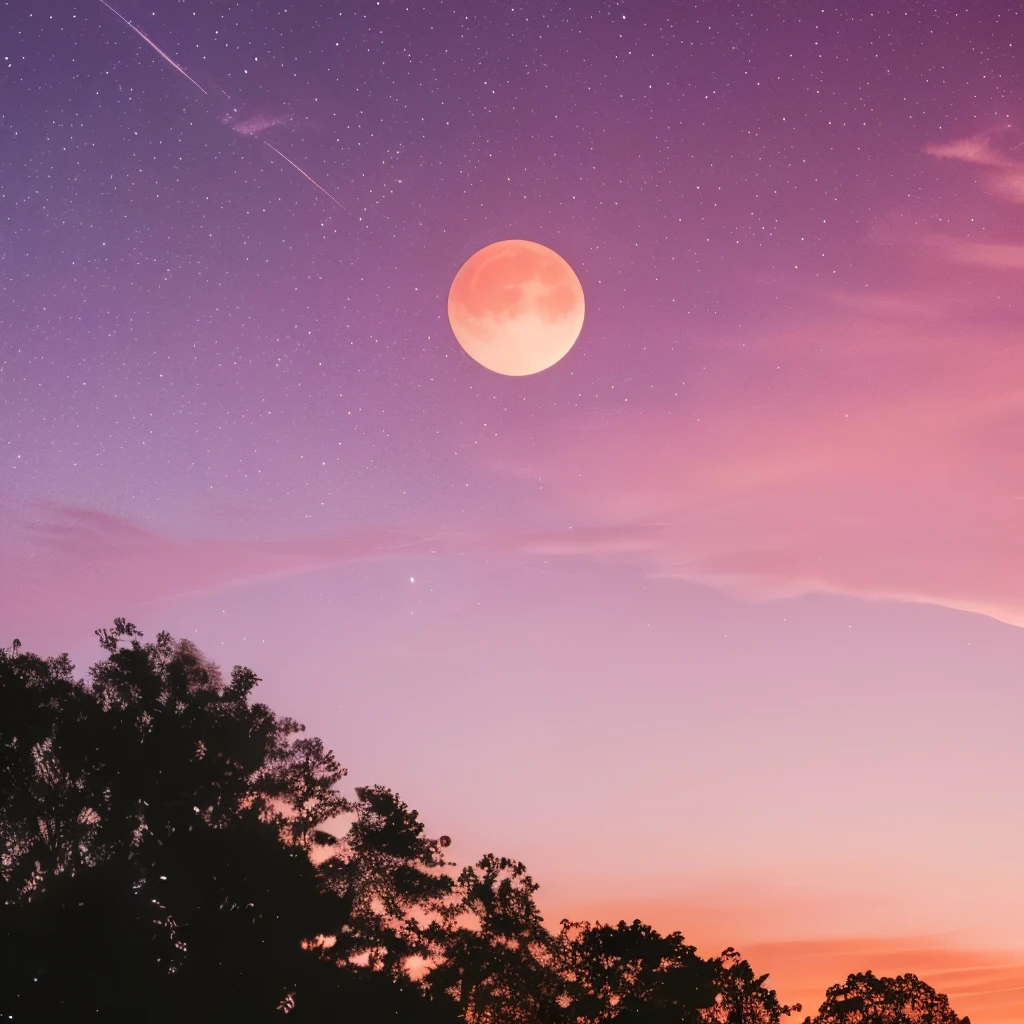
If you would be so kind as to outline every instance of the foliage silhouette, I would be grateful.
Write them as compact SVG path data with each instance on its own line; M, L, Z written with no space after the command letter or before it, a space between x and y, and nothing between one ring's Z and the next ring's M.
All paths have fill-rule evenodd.
M427 1024L777 1024L801 1007L785 1005L733 948L706 960L676 932L664 936L640 921L614 925L564 921L557 935L546 929L536 902L537 885L518 861L488 854L453 877L445 868L450 837L428 838L416 812L385 786L356 787L351 799L338 790L347 772L320 740L251 698L259 680L251 670L235 666L228 679L189 642L161 633L148 644L132 623L121 619L95 633L106 656L80 682L67 656L45 659L22 651L18 640L0 654L0 1016L29 1024L102 1020L248 1022L290 1020ZM829 989L817 1016L804 1024L963 1024L945 998L912 975L878 979L868 971Z
M0 1011L22 1021L134 1016L139 1020L218 1019L278 1019L279 1005L303 1019L319 1006L346 1007L347 1019L374 1019L387 1003L402 1003L419 1019L451 1019L407 978L391 977L388 984L344 958L344 951L365 949L368 935L387 950L402 937L359 899L368 862L391 868L385 912L406 909L430 891L409 865L416 860L441 865L428 840L395 854L393 837L423 830L403 803L383 788L360 792L351 804L335 790L345 772L319 740L302 738L302 727L249 699L259 679L247 669L235 668L228 683L191 643L162 634L146 645L134 625L118 619L112 629L96 631L108 658L91 669L91 684L77 683L67 657L45 660L13 650L0 654L0 804L0 882L3 898ZM353 840L354 855L344 859L344 844L327 826L345 812L358 822L385 821L384 832L364 829ZM339 851L319 865L308 854L317 846ZM375 895L388 888L375 880Z
M338 961L364 957L372 968L383 970L395 980L404 977L405 960L414 956L426 957L432 950L418 919L441 912L445 896L453 890L452 877L437 870L445 865L438 840L425 838L417 815L391 791L381 786L356 788L357 803L345 806L355 817L343 843L344 852L326 861L322 868L334 891L342 893L342 925L334 952Z
M633 1024L658 1024L670 1022L682 1024L700 1024L706 1019L704 1013L715 1006L715 964L699 958L694 947L685 945L682 935L677 932L664 936L637 919L629 926L623 921L616 926L564 921L560 935L561 956L568 982L572 1020L593 1022L613 1021Z
M563 976L568 980L570 1019L576 1022L616 1022L634 1024L775 1024L801 1007L781 1004L774 990L764 987L768 975L756 976L748 962L731 948L715 959L702 960L678 931L664 936L637 919L629 926L623 920L616 926L563 921L559 944Z
M438 961L426 978L432 992L454 997L465 1020L485 1022L534 1022L540 1024L567 1019L562 1001L563 982L557 970L554 939L544 926L534 898L538 887L521 863L489 854L476 864L462 869L455 890L456 899L442 909L441 920L431 926L427 934L435 946Z
M825 1000L814 1019L807 1017L804 1024L970 1024L969 1018L961 1018L950 1008L948 999L912 974L906 974L893 978L875 976L870 970L864 973L849 975L845 983L832 986L827 991Z

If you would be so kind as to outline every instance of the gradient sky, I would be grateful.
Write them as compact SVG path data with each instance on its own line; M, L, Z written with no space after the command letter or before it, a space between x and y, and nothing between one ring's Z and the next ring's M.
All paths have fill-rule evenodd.
M263 677L262 698L324 737L360 782L394 786L464 862L489 850L523 859L539 882L546 919L642 917L713 952L733 943L808 1009L850 971L919 972L977 1024L1024 1020L1024 810L1021 803L1024 640L1024 14L1013 4L547 0L115 3L148 41L97 0L0 3L0 642L96 661L92 629L125 614L144 630L192 637L221 664L247 663ZM445 302L454 273L476 249L505 237L537 240L569 260L586 292L586 324L563 361L534 377L500 377L467 358L450 333Z

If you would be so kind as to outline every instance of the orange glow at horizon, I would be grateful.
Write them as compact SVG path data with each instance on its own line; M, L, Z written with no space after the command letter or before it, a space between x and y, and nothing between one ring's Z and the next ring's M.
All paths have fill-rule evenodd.
M1024 948L978 948L955 934L830 935L773 940L766 937L777 924L767 903L759 908L738 901L730 904L651 900L627 901L607 900L603 905L587 900L580 907L573 898L570 907L559 905L554 915L607 923L638 917L666 934L678 929L703 957L715 956L731 944L761 973L768 973L768 986L775 989L783 1003L800 1003L803 1009L789 1018L795 1022L816 1014L830 986L844 982L849 974L871 971L877 976L895 977L909 972L946 995L958 1014L986 1024L1017 1024L1024 1019Z

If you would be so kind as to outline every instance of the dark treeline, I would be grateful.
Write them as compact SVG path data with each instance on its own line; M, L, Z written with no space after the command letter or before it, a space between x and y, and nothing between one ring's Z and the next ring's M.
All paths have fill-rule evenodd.
M537 886L520 863L490 854L460 870L445 861L446 837L428 838L416 812L384 786L356 788L354 800L338 792L345 770L322 742L252 698L258 677L238 666L227 679L191 643L162 633L147 644L132 624L118 619L112 629L96 631L107 656L80 682L67 656L45 659L13 647L0 653L0 1017L18 1022L136 1021L140 1022L304 1020L561 1024L774 1024L795 1014L734 949L705 960L677 932L665 935L638 921L613 925L563 921L557 933L546 929L535 901ZM831 988L810 1024L963 1024L944 997L913 976L878 978L868 971Z

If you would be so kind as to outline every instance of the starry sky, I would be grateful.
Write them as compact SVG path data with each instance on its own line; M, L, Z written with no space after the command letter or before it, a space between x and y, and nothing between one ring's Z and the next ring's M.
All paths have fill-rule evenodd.
M1008 2L821 3L720 0L292 0L119 0L0 1L0 637L89 665L99 655L90 631L117 616L193 639L224 666L245 662L263 676L262 698L326 738L357 782L393 785L464 862L490 849L527 862L548 920L641 918L685 934L706 955L732 943L808 1009L850 971L919 972L977 1024L1008 1024L1024 1017L1024 812L1021 807L1024 634L1024 131L1024 14ZM501 377L470 360L452 337L445 302L455 272L476 249L505 238L533 239L563 255L586 293L586 321L574 349L533 377Z

